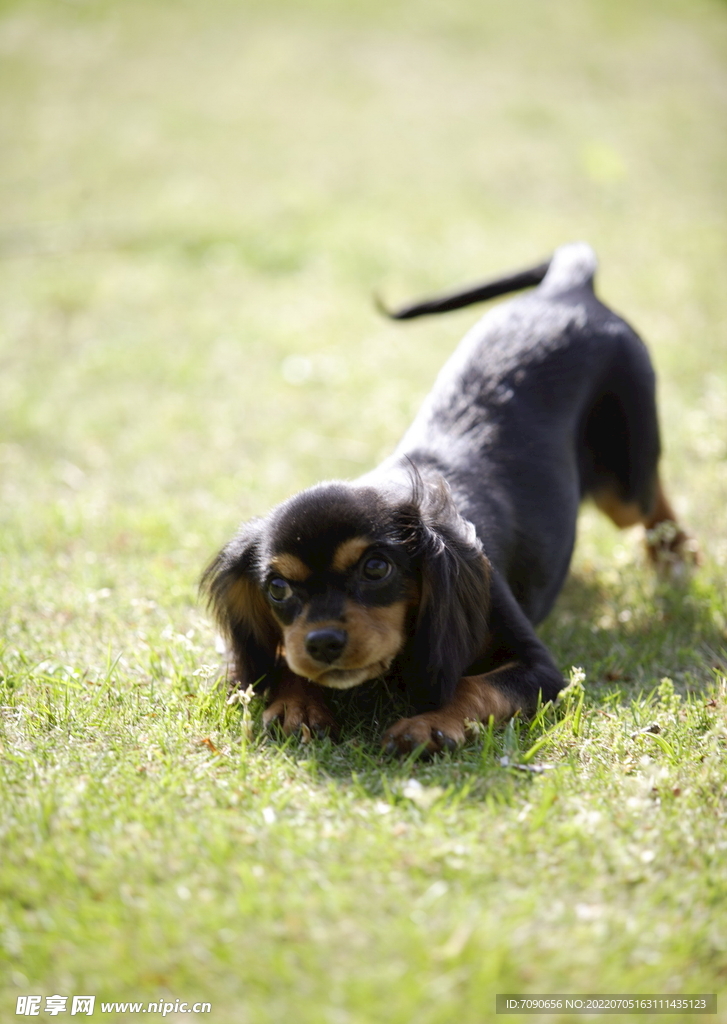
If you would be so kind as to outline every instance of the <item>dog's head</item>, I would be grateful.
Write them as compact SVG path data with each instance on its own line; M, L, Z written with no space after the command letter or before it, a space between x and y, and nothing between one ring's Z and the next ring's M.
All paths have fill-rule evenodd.
M283 658L294 673L323 686L344 690L385 674L394 666L404 676L413 701L435 705L450 696L460 675L482 650L486 637L490 568L471 525L459 516L443 480L425 483L411 470L403 483L380 487L335 482L318 485L287 500L266 517L245 524L207 569L202 580L221 628L231 645L240 682L264 685Z

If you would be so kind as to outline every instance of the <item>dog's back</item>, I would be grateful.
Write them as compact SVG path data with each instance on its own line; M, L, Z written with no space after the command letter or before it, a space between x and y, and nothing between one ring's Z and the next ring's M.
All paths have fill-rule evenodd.
M545 617L563 582L572 552L578 506L583 497L616 480L628 491L648 486L624 460L623 442L614 452L611 431L640 434L640 451L646 442L645 462L653 463L658 455L653 398L654 377L644 345L629 326L595 297L592 284L597 262L591 247L577 242L557 249L537 289L491 309L467 334L440 373L434 387L391 459L409 458L423 474L438 473L447 479L462 514L473 522L492 562L505 576L515 596L533 622ZM643 422L637 423L639 403L645 403Z

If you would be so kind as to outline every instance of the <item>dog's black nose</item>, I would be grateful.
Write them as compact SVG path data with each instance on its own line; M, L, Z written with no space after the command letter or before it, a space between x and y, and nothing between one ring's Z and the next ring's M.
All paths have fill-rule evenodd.
M328 628L312 631L307 635L305 644L308 654L317 661L327 664L333 663L341 654L347 642L347 633L343 630Z

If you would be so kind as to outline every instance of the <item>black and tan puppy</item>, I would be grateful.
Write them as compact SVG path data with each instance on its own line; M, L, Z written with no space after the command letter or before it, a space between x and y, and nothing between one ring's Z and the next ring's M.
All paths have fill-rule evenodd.
M579 503L588 495L621 528L641 523L650 531L652 556L678 559L688 543L660 486L657 468L660 450L653 371L644 344L627 324L597 300L592 289L596 257L586 244L562 246L547 264L478 288L399 311L398 319L454 308L536 284L535 291L494 308L467 334L443 370L397 450L375 470L354 481L321 483L283 502L265 518L247 523L207 568L203 582L234 658L236 682L268 692L265 722L278 721L287 734L306 725L314 734L337 729L324 700L325 688L347 689L378 677L392 676L405 686L416 714L391 725L382 740L389 751L450 749L465 740L466 720L501 720L556 697L564 680L533 628L548 613L564 581L572 554Z

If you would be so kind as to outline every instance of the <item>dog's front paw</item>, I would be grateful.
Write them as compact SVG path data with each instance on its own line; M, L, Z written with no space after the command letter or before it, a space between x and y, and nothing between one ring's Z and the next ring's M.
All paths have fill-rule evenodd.
M339 730L336 721L323 703L305 696L286 697L275 698L263 713L263 722L266 728L271 729L280 728L286 736L299 733L306 742L312 737L320 739L329 736L334 740L338 740Z
M444 751L452 751L465 742L466 738L465 723L452 716L445 715L440 712L428 712L409 718L402 719L384 733L382 743L386 753L408 754L420 747L422 755L430 755Z

